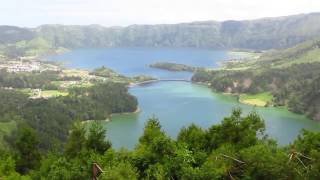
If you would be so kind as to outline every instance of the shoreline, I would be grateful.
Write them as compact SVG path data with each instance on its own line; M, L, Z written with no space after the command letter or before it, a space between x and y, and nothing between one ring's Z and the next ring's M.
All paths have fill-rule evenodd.
M199 82L195 82L191 80L181 79L157 79L153 80L149 80L140 82L129 82L127 86L128 88L132 88L138 86L140 86L146 84L156 83L162 81L182 81L200 85L204 86L212 90L213 92L224 95L236 97L237 98L237 102L243 104L248 105L254 107L277 107L275 106L269 106L266 104L261 105L253 103L242 101L240 97L241 95L242 94L227 93L215 91L210 87L210 83ZM231 54L239 54L243 55L248 58L253 57L253 55L258 55L259 57L260 53L258 52L250 52L239 50L231 50L233 49L226 51ZM113 113L109 116L111 117L114 115L119 114L123 114L138 113L141 111L139 107L138 107L136 111L132 112L120 113ZM110 117L106 119L101 121L105 121L108 122L110 121ZM71 70L75 68L71 68L65 67L67 70L71 69ZM62 52L61 54L71 51L73 51L68 49L69 51ZM78 69L88 71L88 70L80 68L76 68ZM239 60L243 59L243 57L241 57L237 60ZM228 61L232 60L231 58L230 60L226 60ZM303 114L301 115L306 115L304 114Z
M156 79L154 80L150 80L139 82L132 83L134 82L129 83L128 88L132 88L138 86L140 86L146 84L150 84L159 82L164 81L175 81L188 82L192 83L192 81L191 80L183 79Z
M237 98L236 102L237 101L239 103L252 106L255 107L274 107L272 106L265 106L269 103L265 102L267 103L262 105L259 104L247 102L244 101L246 100L241 100L241 95L245 95L243 94L233 93L219 92L214 90L210 87L210 83L199 82L195 82L191 81L189 82L191 83L207 87L208 88L215 93L223 95L230 96Z
M84 124L87 123L91 123L89 122L94 121L105 122L106 123L111 121L112 116L116 115L120 115L133 114L137 114L141 112L142 111L138 106L137 109L135 111L131 112L116 113L112 113L104 120L85 120L80 122Z
M188 82L192 84L195 84L207 87L208 88L214 92L220 94L226 95L228 96L232 96L237 98L237 102L248 105L252 106L261 107L269 107L265 105L268 103L262 105L257 103L257 104L255 103L245 102L245 100L241 100L240 95L241 97L241 94L229 93L219 92L213 91L210 87L210 83L196 82L194 82L190 80L165 80L157 79L159 80L154 80L141 82L137 83L129 83L131 84L127 87L131 88L145 84L150 84L159 82L164 81L181 81Z
M280 110L284 110L291 113L301 116L305 117L306 118L311 121L315 121L309 117L305 114L301 114L290 111L287 107L288 106L275 106L271 104L272 105L268 105L268 102L266 105L262 105L247 103L240 100L240 98L241 94L235 93L230 93L220 92L216 91L210 87L210 83L199 82L195 82L191 80L186 80L183 82L188 82L192 84L198 85L209 88L212 92L217 94L231 97L235 97L236 98L235 102L253 107L266 108L275 108ZM160 80L154 80L151 82L146 82L149 83L156 83L162 81ZM128 88L134 88L132 87L138 86L141 84L145 84L143 83L139 83L135 85ZM164 81L169 81L167 80L161 80ZM127 114L131 114L129 113L124 113Z
M141 111L140 107L136 107L138 108L136 110L132 112L128 112L116 113L112 113L109 115L109 119L110 118L115 115L120 115L133 114L137 114L141 112L142 110Z

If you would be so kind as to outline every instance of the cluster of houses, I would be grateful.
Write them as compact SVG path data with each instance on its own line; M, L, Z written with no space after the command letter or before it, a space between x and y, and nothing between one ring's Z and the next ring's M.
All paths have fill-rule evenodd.
M5 69L9 72L33 72L35 71L39 72L40 70L40 62L31 62L13 61L9 61L4 64L0 64L0 69Z
M59 71L59 69L57 66L41 65L43 64L39 61L23 61L19 60L21 61L8 61L4 63L0 64L0 69L4 69L9 72L40 72L49 70L54 71Z

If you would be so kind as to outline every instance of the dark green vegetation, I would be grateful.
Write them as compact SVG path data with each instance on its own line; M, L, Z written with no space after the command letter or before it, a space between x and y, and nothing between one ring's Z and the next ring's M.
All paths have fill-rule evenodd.
M20 129L26 125L32 128L38 134L39 146L44 149L49 149L56 144L54 142L64 142L67 138L70 127L75 120L105 120L113 113L132 112L137 109L137 102L136 98L128 94L128 90L125 84L111 83L107 83L103 84L99 84L89 87L74 88L69 90L69 95L46 99L30 99L26 95L14 90L10 90L0 89L0 123L0 132L6 129L8 124L14 122L13 126L11 129L11 134L9 137L10 132L6 132L0 139L1 145L3 140L3 136L6 135L7 142L12 142L16 139Z
M276 142L264 136L264 121L254 112L242 118L240 110L234 110L231 116L224 118L221 124L213 125L207 129L203 129L193 124L188 127L182 128L176 140L171 139L167 134L162 131L159 121L153 117L147 123L137 145L132 151L112 149L111 143L105 137L106 131L99 122L90 123L87 127L83 124L77 122L72 126L67 140L62 149L52 149L46 153L39 150L39 137L31 128L25 127L20 128L17 137L10 147L11 151L3 150L0 156L0 177L7 179L83 179L89 179L91 175L91 164L96 161L105 171L98 179L200 179L303 179L320 179L320 153L319 149L320 143L320 134L304 131L294 143L285 147L278 147Z
M162 69L170 71L187 71L192 72L203 69L203 68L196 67L190 66L183 64L172 63L166 62L160 62L156 63L149 65L150 67L155 68Z
M222 21L224 22L211 21L188 23L169 25L134 25L126 27L112 27L108 28L97 25L81 26L45 25L35 28L21 28L9 26L0 26L0 48L5 54L14 56L18 55L37 55L46 52L55 52L63 51L63 47L70 49L88 47L128 47L132 46L151 47L193 47L204 48L227 49L233 48L250 49L265 49L289 47L296 44L319 36L320 30L320 13L312 13L285 17L260 19L249 21Z
M107 79L105 80L110 80L113 82L131 83L142 82L151 80L155 80L157 79L150 76L145 75L141 75L130 77L125 76L118 73L111 69L104 66L102 66L102 67L94 69L93 71L88 74L93 75L100 77L103 77Z
M271 92L274 97L273 104L277 106L287 106L291 111L299 113L304 113L315 120L320 120L320 96L319 92L320 86L320 41L316 40L312 40L298 45L292 48L264 53L259 59L235 62L231 62L221 69L217 70L210 70L198 72L193 76L192 81L209 83L212 88L218 91L233 93L237 94L242 93L255 94L265 92Z
M102 67L95 69L91 72L90 71L90 75L94 75L108 78L116 76L122 76L120 75L116 72L113 70L103 66Z
M45 71L40 73L36 72L34 73L30 72L18 73L12 73L8 72L5 70L0 70L0 87L24 88L30 88L51 89L57 89L58 87L51 83L52 81L65 80L65 79L59 76L59 72L47 71Z
M94 69L93 71L89 73L89 75L93 75L97 77L102 77L106 80L114 82L118 82L127 83L134 81L136 81L135 80L129 77L127 77L118 73L111 69L103 66L102 67Z

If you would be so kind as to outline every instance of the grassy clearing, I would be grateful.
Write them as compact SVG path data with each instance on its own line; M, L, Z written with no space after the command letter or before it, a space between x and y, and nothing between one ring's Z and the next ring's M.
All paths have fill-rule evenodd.
M257 106L265 106L270 102L272 102L273 97L271 93L267 92L262 93L257 94L253 95L245 94L240 95L239 100L242 103Z
M235 56L241 59L241 58L245 58L256 59L260 57L261 53L259 52L255 52L248 50L244 50L238 49L240 50L234 49L228 52L228 54L232 56Z
M68 94L68 92L56 90L45 90L41 92L41 96L47 98L52 97L63 96L67 96Z
M58 86L62 88L66 88L81 87L90 87L94 85L91 82L87 81L52 81L51 84Z
M66 69L68 70L63 70L63 74L65 74L67 76L75 76L84 78L85 77L89 76L89 71L84 70L72 69Z

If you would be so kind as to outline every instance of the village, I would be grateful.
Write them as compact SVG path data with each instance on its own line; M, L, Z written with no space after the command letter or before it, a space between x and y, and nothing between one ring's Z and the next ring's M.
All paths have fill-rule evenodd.
M18 57L20 58L12 59L7 59L1 58L0 65L0 70L5 70L9 72L34 72L53 71L59 71L62 69L57 65L47 63L35 57Z
M35 56L20 57L14 58L9 58L4 56L0 56L0 71L4 71L9 73L18 74L31 74L29 73L36 74L41 73L47 71L53 72L57 72L61 77L79 77L78 80L71 80L55 81L49 82L59 88L58 89L52 90L37 88L21 88L3 87L4 89L13 90L17 90L25 94L29 95L29 98L35 99L40 98L48 98L60 96L64 96L68 95L67 89L72 87L88 85L90 80L90 79L94 77L88 77L88 72L77 70L68 70L54 63L47 61L41 59Z
M12 90L16 90L28 95L30 99L46 98L44 99L60 96L67 96L70 88L81 87L88 87L92 86L96 82L102 82L109 81L123 83L134 84L141 81L150 80L150 77L142 76L138 76L131 78L126 77L119 74L111 70L104 67L91 72L87 70L79 69L74 69L66 68L57 64L44 60L42 60L36 57L20 57L13 59L6 58L2 56L0 58L0 71L4 71L9 74L32 76L36 76L47 71L49 73L57 74L58 75L56 79L49 82L50 87L51 86L55 88L48 88L15 88L7 86L1 88Z

